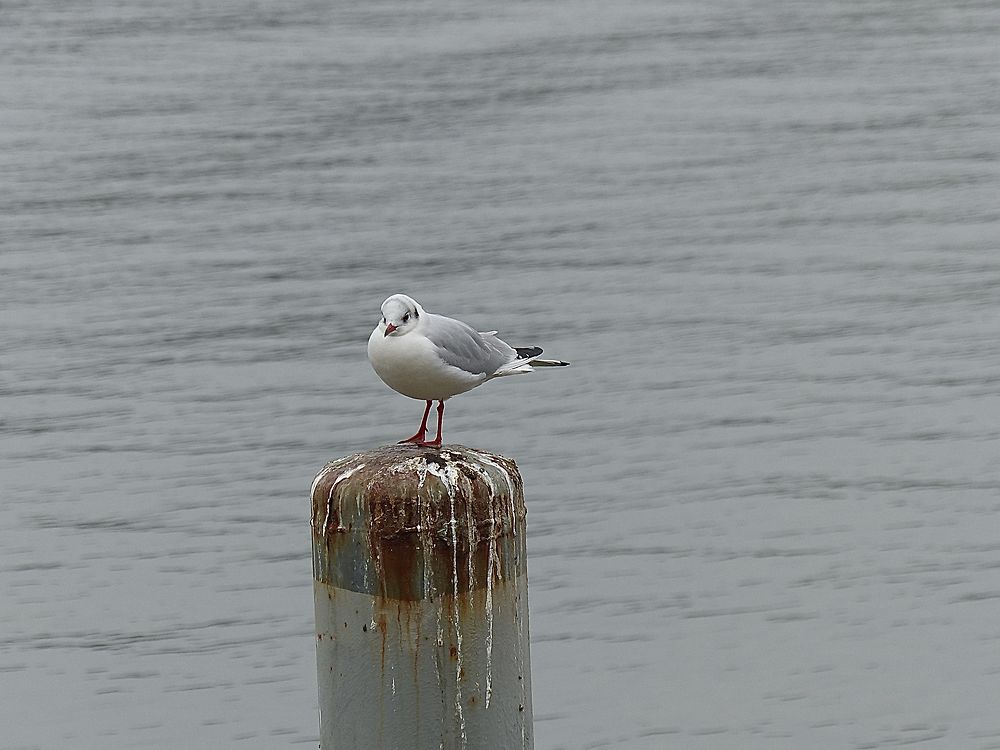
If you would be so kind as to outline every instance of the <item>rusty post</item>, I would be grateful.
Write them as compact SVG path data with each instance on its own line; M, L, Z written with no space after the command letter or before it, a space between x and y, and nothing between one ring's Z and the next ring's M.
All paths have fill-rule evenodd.
M321 750L531 750L533 743L529 659L525 518L521 478L513 460L457 445L434 449L406 446L386 447L332 461L317 476L312 485L312 532Z

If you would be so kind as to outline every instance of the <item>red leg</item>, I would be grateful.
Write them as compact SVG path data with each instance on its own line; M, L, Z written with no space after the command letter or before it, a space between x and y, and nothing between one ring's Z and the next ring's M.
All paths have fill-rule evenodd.
M440 447L442 440L442 428L444 408L444 400L438 402L437 412L438 416L437 423L437 434L434 440L422 443L420 444L429 447Z
M426 436L427 419L432 405L432 400L427 400L421 424L416 434L406 439L398 442L403 443L415 443L420 445L424 444Z

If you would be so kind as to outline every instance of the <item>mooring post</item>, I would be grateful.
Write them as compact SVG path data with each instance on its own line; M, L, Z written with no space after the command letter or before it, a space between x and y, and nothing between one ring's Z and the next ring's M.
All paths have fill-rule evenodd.
M530 676L524 504L521 477L513 460L457 445L435 449L406 445L386 447L332 461L317 475L312 486L312 532L321 750L531 750L533 746Z

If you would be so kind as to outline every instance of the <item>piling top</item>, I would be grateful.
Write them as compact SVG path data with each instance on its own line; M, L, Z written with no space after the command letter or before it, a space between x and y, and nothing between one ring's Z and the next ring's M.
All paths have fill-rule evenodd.
M399 599L421 599L490 587L495 581L523 570L522 554L525 512L521 478L513 459L455 444L438 449L394 444L331 461L315 478L311 491L315 580L334 586Z

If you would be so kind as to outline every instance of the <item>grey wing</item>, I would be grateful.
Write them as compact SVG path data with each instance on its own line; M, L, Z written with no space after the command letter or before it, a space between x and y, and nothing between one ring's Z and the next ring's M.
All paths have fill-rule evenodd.
M493 334L481 334L463 322L443 316L425 313L427 318L424 333L434 345L440 358L447 364L472 374L481 375L492 375L502 366L516 359L516 351Z

